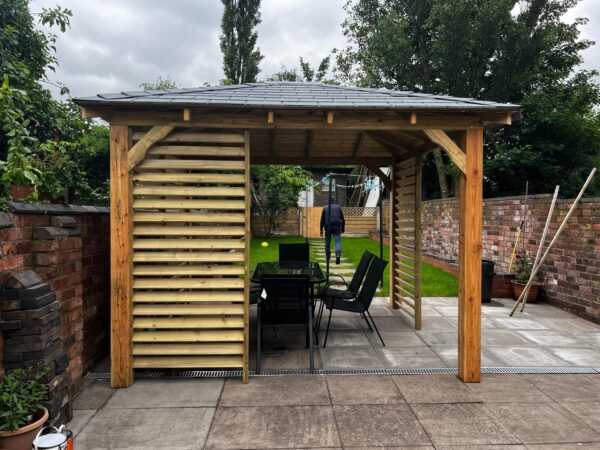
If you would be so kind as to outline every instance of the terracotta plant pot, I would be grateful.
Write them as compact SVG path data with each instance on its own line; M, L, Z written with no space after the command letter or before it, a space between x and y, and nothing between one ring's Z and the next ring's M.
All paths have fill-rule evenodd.
M13 200L25 200L34 190L33 186L29 185L21 186L11 185L9 191L11 196Z
M527 303L536 302L538 297L540 287L542 286L541 283L533 282L529 290L527 298ZM527 283L520 283L515 280L511 280L513 288L513 294L515 299L519 298Z
M33 441L41 429L43 425L49 418L48 410L44 408L43 410L34 415L34 422L19 429L14 431L0 431L0 449L5 450L31 450Z

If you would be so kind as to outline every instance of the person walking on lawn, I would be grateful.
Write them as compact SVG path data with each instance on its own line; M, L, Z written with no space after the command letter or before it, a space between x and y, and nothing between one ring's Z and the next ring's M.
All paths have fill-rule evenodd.
M345 221L341 206L335 202L333 197L330 198L330 204L323 207L320 223L320 235L322 238L325 230L325 250L327 261L330 257L330 253L331 235L333 234L335 244L336 264L340 264L340 259L342 250L341 239L341 235L345 230ZM331 218L329 218L328 211L331 211Z

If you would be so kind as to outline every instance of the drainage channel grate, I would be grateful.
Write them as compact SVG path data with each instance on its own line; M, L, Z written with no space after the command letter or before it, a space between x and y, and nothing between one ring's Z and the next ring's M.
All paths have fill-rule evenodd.
M457 368L385 368L383 369L317 369L313 371L307 370L264 370L259 373L250 370L250 376L255 377L284 376L305 376L362 375L420 375L457 374ZM600 368L576 367L483 367L480 371L484 374L591 374L600 373ZM237 370L205 371L188 370L184 371L142 371L135 374L136 379L199 378L225 378L242 377L242 372ZM84 378L94 380L110 380L110 372L89 372Z

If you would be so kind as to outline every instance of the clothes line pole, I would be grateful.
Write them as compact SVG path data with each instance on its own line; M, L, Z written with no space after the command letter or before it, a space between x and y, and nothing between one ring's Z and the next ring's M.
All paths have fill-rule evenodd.
M330 260L331 248L331 224L332 226L331 217L331 200L332 180L331 173L329 176L328 208L328 218L327 216L328 226L325 232L326 254L326 276L327 282L329 282Z
M383 259L383 215L382 204L383 190L382 181L379 176L379 197L378 201L379 215L379 239L380 259ZM383 287L383 272L380 281L380 286Z

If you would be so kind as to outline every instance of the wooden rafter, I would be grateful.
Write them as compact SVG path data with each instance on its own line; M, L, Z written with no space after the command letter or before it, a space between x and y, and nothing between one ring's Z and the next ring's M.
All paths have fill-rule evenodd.
M306 141L305 154L308 159L311 155L312 147L314 135L313 130L307 130L307 137Z
M275 155L275 129L271 129L269 134L270 138L270 153L271 157L274 157Z
M362 131L358 133L358 137L355 145L354 148L352 156L354 158L356 158L359 152L364 140L364 131L363 133Z
M165 138L174 128L173 126L155 126L147 132L129 151L127 155L128 163L128 170L132 171L144 158L149 149L157 142Z
M367 163L369 164L364 164L370 171L380 178L382 182L386 189L390 190L392 185L391 186L391 181L390 177L383 172L379 167L378 165L371 163Z
M462 173L466 173L466 155L462 149L442 130L436 129L425 129L423 131L431 141L438 145L446 151L452 161L459 169Z

